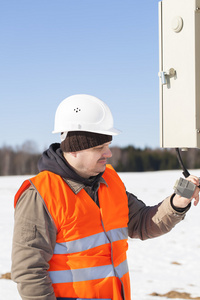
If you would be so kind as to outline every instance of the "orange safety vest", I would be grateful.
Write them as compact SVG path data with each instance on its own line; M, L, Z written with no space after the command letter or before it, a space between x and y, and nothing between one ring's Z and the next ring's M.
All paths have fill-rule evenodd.
M100 209L83 188L76 196L60 176L48 171L44 171L24 183L17 193L15 199L15 206L20 196L26 188L31 185L38 191L45 203L48 210L54 221L57 228L57 238L53 256L49 263L50 265L49 272L57 299L70 298L104 299L121 300L123 299L130 300L130 282L126 254L128 247L127 238L128 240L128 201L124 185L120 178L111 166L107 165L103 177L109 185L101 184L98 191Z

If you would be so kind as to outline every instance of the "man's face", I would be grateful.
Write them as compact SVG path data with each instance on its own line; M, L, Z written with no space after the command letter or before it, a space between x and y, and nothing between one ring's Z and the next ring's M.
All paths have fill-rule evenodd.
M98 175L99 173L104 171L106 167L107 159L113 156L109 147L111 143L112 142L109 142L99 146L79 151L73 153L73 155L75 155L74 165L72 166L79 175L85 178L89 178L89 177Z

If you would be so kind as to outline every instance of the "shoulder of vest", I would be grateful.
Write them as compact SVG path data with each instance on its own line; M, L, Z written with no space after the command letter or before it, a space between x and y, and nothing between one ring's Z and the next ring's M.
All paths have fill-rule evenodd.
M109 175L114 176L120 178L116 171L115 170L112 166L113 165L108 164L107 163L106 168L103 175L106 174L104 175Z
M14 207L15 209L18 200L26 189L28 189L28 188L31 184L29 180L27 180L23 182L21 186L18 190L16 194L15 193L14 202Z
M109 169L114 170L113 166L111 164L107 164L106 167L106 169Z
M17 202L25 190L26 190L32 185L34 185L46 179L47 181L49 176L49 178L56 177L62 179L60 176L48 171L42 171L35 176L24 181L20 187L15 195L14 200L14 207L16 207Z
M42 171L35 176L30 179L31 180L33 180L37 178L51 177L55 177L62 178L61 176L54 173L50 171Z
M121 184L124 188L124 185L120 177L112 166L113 165L108 164L107 166L106 164L106 168L104 173L102 177L103 177L106 181L109 186L109 181L111 180L117 182L117 184Z

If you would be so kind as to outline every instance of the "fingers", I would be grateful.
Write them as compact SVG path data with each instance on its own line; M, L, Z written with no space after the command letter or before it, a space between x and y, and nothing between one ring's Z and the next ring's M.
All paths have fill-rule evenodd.
M192 198L191 199L191 200L194 199L194 204L196 207L199 202L199 192L200 190L198 186L195 190L195 191Z
M196 185L197 187L195 190L195 191L191 200L194 199L194 204L196 207L199 202L199 197L200 185L199 178L197 176L191 175L188 177L187 176L187 180L188 180Z
M199 193L194 199L194 206L197 206L199 202Z
M191 175L185 179L190 180L188 181L192 182L197 186L199 186L200 185L199 180L199 178L197 176Z

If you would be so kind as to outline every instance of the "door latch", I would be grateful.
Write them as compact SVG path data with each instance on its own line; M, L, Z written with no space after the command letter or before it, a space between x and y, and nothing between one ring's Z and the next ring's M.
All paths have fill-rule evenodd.
M173 77L176 75L176 70L174 68L170 68L170 69L166 71L162 71L158 73L158 75L161 79L162 84L165 85L168 83L168 78Z

